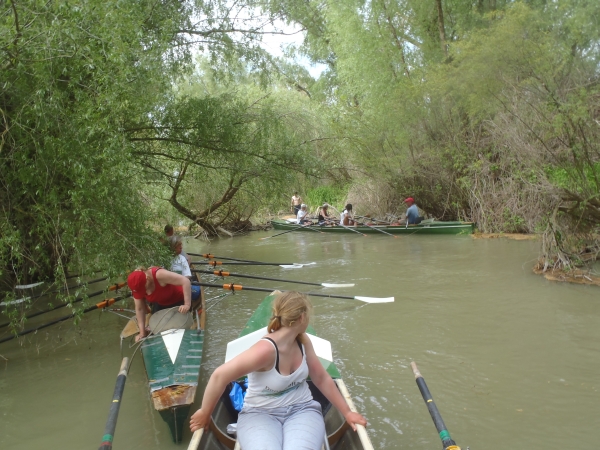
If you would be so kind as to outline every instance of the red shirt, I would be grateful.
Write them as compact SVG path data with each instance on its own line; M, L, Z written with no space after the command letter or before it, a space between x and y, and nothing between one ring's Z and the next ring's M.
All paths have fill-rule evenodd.
M169 284L163 287L159 283L156 277L156 272L162 269L159 267L152 267L151 270L155 286L154 292L150 295L146 294L145 297L147 301L157 303L162 306L166 306L175 304L184 300L183 287Z

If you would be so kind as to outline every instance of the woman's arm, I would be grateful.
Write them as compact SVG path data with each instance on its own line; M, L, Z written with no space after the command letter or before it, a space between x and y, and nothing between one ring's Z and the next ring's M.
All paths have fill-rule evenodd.
M309 370L310 377L315 385L345 418L354 431L356 431L356 424L366 426L368 421L360 414L351 411L348 405L342 396L330 375L326 372L314 350L311 341L305 333L303 341L305 347L307 363Z
M261 340L255 344L249 349L234 358L228 362L220 366L213 372L205 389L201 407L192 416L190 420L190 427L193 432L202 428L208 429L211 414L215 407L227 384L251 372L265 369L269 369L274 365L275 357L275 351L272 345L268 342Z
M191 284L190 280L182 275L169 271L165 269L161 269L156 272L156 278L160 285L164 287L168 284L175 285L183 287L184 305L179 307L179 312L184 314L188 312L191 307Z
M136 337L136 343L141 339L146 337L146 320L145 322L146 316L146 301L142 300L134 299L136 316L138 325L139 333Z

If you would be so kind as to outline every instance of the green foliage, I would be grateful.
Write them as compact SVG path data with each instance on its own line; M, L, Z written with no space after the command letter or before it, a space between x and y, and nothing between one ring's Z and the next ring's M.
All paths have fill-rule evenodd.
M183 18L183 9L173 4L156 5L152 2L93 1L82 4L62 2L41 3L30 5L5 3L0 31L3 49L0 103L3 136L0 157L1 199L3 208L0 214L0 275L5 284L1 289L11 288L13 283L26 283L40 279L61 281L67 270L84 274L101 267L113 276L152 255L159 256L162 250L146 226L147 216L143 202L139 201L139 180L129 155L131 147L124 138L123 129L132 117L149 114L149 108L169 86L169 80L179 66L175 55L168 53L174 29Z
M326 203L331 205L341 211L343 210L345 200L348 193L348 188L343 186L329 185L323 185L307 190L304 200L311 210Z

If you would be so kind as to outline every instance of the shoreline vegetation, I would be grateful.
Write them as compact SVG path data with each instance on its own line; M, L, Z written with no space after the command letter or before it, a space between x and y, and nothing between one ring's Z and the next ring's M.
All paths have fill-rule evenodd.
M0 78L0 294L7 302L21 298L14 286L46 281L52 289L66 287L69 275L85 279L98 270L113 281L133 267L169 263L171 255L160 239L164 223L186 223L190 235L201 238L238 233L266 222L274 211L288 211L295 190L312 209L327 202L339 211L348 202L360 216L397 217L403 212L402 198L413 197L429 218L475 223L483 239L523 234L540 236L539 271L557 274L581 269L591 277L600 248L600 3L581 0L534 1L484 0L469 2L407 0L323 2L240 1L122 2L91 0L83 3L5 3L0 31L3 67ZM298 26L301 40L276 57L264 49L263 37L288 34L274 23ZM27 305L4 312L17 324ZM324 69L314 76L298 58ZM66 291L59 299L70 306L77 296Z

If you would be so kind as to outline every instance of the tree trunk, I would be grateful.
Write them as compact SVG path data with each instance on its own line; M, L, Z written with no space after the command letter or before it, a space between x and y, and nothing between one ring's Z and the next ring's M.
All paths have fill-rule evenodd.
M448 52L446 42L445 30L443 13L442 0L436 0L436 3L438 15L438 27L439 29L441 47L446 60L448 57Z

